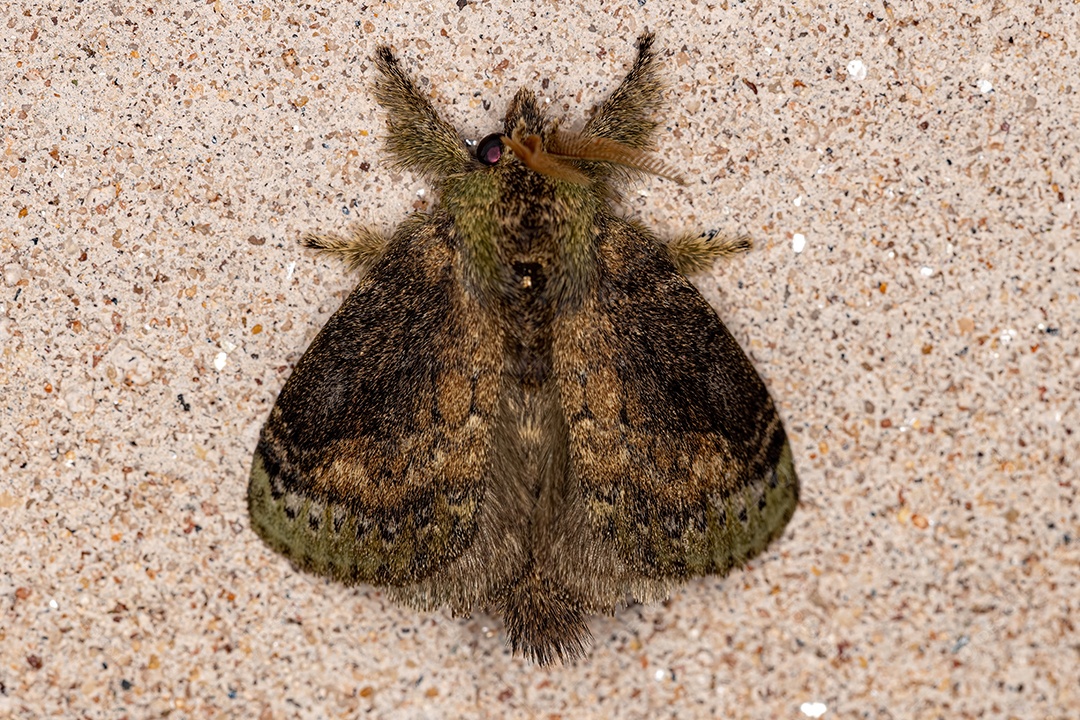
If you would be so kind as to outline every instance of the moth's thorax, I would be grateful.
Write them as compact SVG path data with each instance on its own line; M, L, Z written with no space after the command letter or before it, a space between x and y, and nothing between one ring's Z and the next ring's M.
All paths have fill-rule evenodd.
M545 382L550 368L550 325L560 308L578 303L591 285L595 270L596 216L602 206L602 199L588 189L547 178L516 163L473 171L453 179L442 189L443 205L451 220L465 288L502 322L511 372L528 385L538 386Z
M488 168L468 173L447 184L443 191L443 204L450 216L467 275L488 302L505 303L526 296L544 295L550 302L559 302L591 269L595 253L595 218L603 200L588 189L548 179L515 163L508 167Z

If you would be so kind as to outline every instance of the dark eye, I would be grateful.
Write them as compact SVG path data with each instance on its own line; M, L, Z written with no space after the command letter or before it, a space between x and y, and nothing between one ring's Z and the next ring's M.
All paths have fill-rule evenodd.
M478 144L476 148L476 157L482 163L489 166L497 163L501 157L502 151L502 145L501 134L495 133L484 137Z

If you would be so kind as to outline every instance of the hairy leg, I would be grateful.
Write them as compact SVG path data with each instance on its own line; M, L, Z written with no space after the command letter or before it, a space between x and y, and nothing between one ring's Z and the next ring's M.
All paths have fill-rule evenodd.
M336 254L344 259L350 270L358 270L365 271L381 257L388 243L388 238L370 229L360 225L350 227L349 236L319 233L307 233L300 238L303 245L323 252Z
M668 252L676 268L684 275L697 274L709 269L717 258L728 257L748 251L754 246L748 234L732 238L718 235L717 230L704 233L696 234L688 233L678 236L667 243Z

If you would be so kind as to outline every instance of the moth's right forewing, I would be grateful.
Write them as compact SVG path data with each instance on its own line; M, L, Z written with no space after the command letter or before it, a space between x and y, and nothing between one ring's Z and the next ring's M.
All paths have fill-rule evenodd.
M724 573L762 550L784 527L797 504L798 486L786 435L765 386L741 349L694 286L676 271L665 248L638 227L613 218L602 226L597 254L597 287L578 309L557 320L554 335L555 373L569 429L569 464L598 529L633 572L646 579L672 580L698 574Z
M249 483L249 508L253 527L268 544L304 569L351 583L401 585L417 582L448 565L468 548L476 531L490 457L502 362L500 335L496 325L461 288L456 250L434 222L406 224L392 239L383 256L316 337L286 383L260 435Z

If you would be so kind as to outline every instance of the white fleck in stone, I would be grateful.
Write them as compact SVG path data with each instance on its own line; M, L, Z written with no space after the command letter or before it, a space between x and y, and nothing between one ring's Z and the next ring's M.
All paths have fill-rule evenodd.
M216 370L221 371L224 369L227 363L228 357L227 353L223 351L218 353L215 357L214 362L214 366Z
M798 196L794 199L793 203L796 207L800 207L801 206L803 201L802 195Z
M59 606L57 601L55 599L51 599L49 602L49 607L53 610L57 610Z
M867 76L867 68L863 62L859 59L855 59L847 64L846 69L848 76L857 81L863 81Z
M805 249L806 243L806 238L804 234L800 233L793 234L792 243L792 248L795 253L801 253Z
M73 413L89 411L94 408L93 397L93 386L91 382L87 381L64 381L60 395L69 412Z
M3 266L3 274L5 283L10 286L16 285L24 276L23 268L18 263L10 263Z
M920 270L920 274L925 277L930 277L934 274L934 270L927 266L923 266Z
M107 204L115 199L116 193L115 187L111 185L102 185L102 186L91 188L85 199L85 206L90 207L94 207Z
M296 261L291 261L287 267L286 278L287 280L291 280L295 270L296 265Z
M980 79L977 83L977 87L979 91L983 94L988 94L994 91L993 84L989 81L985 79Z
M131 347L127 342L121 341L108 353L107 357L110 363L124 380L136 386L141 386L149 384L153 378L154 365L146 354L139 350Z
M800 705L800 711L806 716L812 718L820 718L827 712L827 708L824 703L816 702L807 702Z
M666 677L667 673L663 670L659 669L655 671L654 676L656 681L662 681Z

